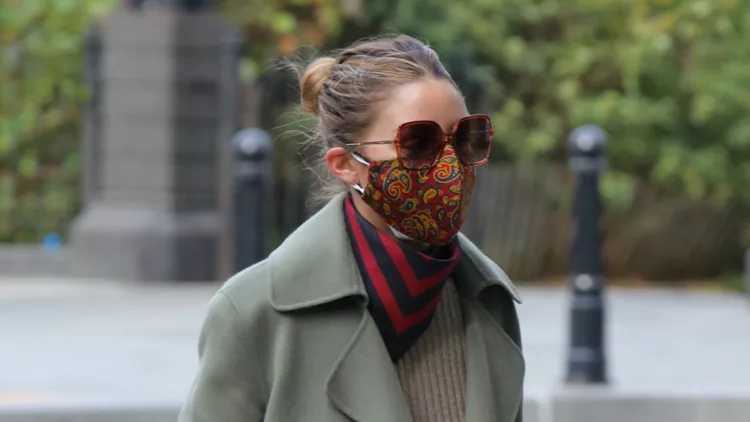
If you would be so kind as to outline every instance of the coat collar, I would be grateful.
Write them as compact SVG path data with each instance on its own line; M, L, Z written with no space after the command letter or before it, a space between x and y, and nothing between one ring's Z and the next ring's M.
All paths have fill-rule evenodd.
M293 311L318 306L348 297L358 296L367 301L367 295L359 273L345 226L344 205L346 194L339 194L288 237L268 258L271 275L271 304L277 311ZM460 292L475 298L487 287L499 286L505 289L516 302L521 303L519 294L503 270L480 252L478 248L460 233L459 244L463 252L461 261L453 272Z
M517 292L504 272L461 235L459 240L463 256L453 275L461 297L466 329L467 365L466 419L473 422L515 422L522 402L524 363L520 347L508 333L518 331L512 300L520 302ZM366 304L367 296L357 268L344 222L344 195L339 195L290 236L268 259L271 281L271 305L280 312L289 312L317 306L348 297L360 297ZM325 385L326 393L334 407L354 422L386 421L412 422L409 406L403 394L398 376L370 313L346 307L330 323L337 323L349 330L349 342L331 368ZM479 293L492 286L498 286L509 294L489 294L478 299Z

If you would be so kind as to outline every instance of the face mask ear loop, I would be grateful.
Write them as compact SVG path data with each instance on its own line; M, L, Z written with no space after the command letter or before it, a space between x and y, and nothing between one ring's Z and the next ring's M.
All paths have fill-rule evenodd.
M370 163L365 159L358 154L354 152L349 153L351 154L354 159L360 163L365 165L369 167ZM365 190L359 184L351 185L351 187L356 191L361 194L364 194Z

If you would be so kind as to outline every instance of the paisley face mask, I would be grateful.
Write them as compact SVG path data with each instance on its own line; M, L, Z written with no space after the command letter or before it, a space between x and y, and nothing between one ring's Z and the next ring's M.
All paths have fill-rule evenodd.
M473 191L475 180L475 167L462 165L452 146L448 144L437 162L434 166L421 169L405 169L397 159L375 162L370 162L353 152L353 157L358 161L369 166L368 173L368 184L363 188L357 185L354 186L366 203L381 216L396 233L413 240L432 245L444 245L450 243L457 235L463 223Z

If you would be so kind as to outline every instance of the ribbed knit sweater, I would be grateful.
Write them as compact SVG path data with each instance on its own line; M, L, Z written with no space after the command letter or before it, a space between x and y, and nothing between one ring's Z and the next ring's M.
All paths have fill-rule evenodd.
M429 327L396 364L396 369L406 398L410 406L414 422L465 422L466 366L465 333L459 300L453 280L449 280L445 285L441 298Z

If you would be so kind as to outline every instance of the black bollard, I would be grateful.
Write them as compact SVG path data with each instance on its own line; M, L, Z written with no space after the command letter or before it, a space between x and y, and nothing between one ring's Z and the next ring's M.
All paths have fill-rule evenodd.
M95 172L100 168L99 164L100 159L97 153L100 149L99 144L101 138L102 116L98 111L102 106L102 91L103 86L102 79L103 38L101 29L93 25L86 34L84 45L85 58L84 67L84 83L90 90L90 95L84 105L83 114L83 125L82 149L84 162L82 180L82 205L88 206L97 190L97 181L102 177Z
M271 193L270 184L272 173L272 141L270 135L261 129L255 128L250 128L238 132L233 139L234 161L234 223L234 271L238 272L266 258L270 227L269 220L269 210L271 202Z
M166 8L176 10L180 10L188 12L193 12L213 9L215 5L215 0L123 0L125 7L132 10L143 10L145 7L154 6L161 8Z
M201 11L214 8L215 4L215 0L180 0L177 2L181 10L192 12Z
M569 345L567 361L567 382L571 384L607 383L604 325L605 318L604 299L605 286L602 261L600 252L602 244L599 222L602 211L601 199L599 189L599 176L606 168L605 149L607 134L598 126L581 126L573 131L569 138L569 146L571 154L570 167L576 175L576 186L573 209L573 241L571 255L571 278L572 296Z

